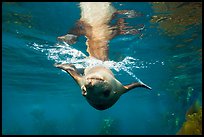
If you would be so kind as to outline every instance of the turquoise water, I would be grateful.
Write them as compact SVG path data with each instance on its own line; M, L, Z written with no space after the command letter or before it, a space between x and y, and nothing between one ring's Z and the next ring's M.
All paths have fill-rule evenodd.
M145 28L142 32L143 35L134 35L118 36L110 41L110 61L105 62L111 69L116 77L125 85L140 80L153 88L151 91L141 88L137 88L123 95L114 106L106 110L102 111L97 110L90 106L82 95L79 87L68 74L54 67L53 64L65 62L74 64L79 67L86 67L90 62L95 63L99 62L86 60L87 53L85 44L86 38L82 36L77 43L71 46L64 43L59 43L56 38L67 33L68 31L80 17L80 10L77 3L73 2L48 3L41 2L39 3L3 3L2 6L2 130L3 134L21 134L25 135L30 134L57 134L62 135L69 134L126 134L130 135L135 134L176 134L185 120L185 114L189 107L197 100L202 103L202 88L201 84L202 66L202 49L201 45L202 41L202 23L197 25L194 24L187 26L186 31L180 35L172 36L165 35L163 30L158 27L158 23L151 23L150 20L155 14L151 3L142 2L126 3L116 2L112 4L118 9L132 9L143 13L143 16L127 20L131 25L144 24ZM193 33L196 37L192 38Z

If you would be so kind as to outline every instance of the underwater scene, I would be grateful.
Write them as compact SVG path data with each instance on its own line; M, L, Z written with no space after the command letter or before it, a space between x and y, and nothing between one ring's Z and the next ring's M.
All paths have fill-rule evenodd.
M9 135L202 135L202 2L114 2L110 3L64 2L2 2L2 135Z

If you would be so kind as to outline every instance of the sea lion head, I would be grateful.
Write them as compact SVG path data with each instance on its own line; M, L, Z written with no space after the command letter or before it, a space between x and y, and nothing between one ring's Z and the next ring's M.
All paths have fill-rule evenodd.
M105 78L99 75L93 75L91 76L85 77L85 83L81 88L83 92L84 97L85 96L89 96L91 94L101 95L104 94L104 96L108 96L110 92L112 89L112 87L108 81L104 79Z
M84 85L81 86L82 94L87 100L91 106L92 105L95 108L99 110L103 110L108 108L114 104L118 99L121 94L117 93L116 91L118 87L116 86L121 86L121 88L123 88L122 85L115 85L117 84L114 77L109 73L107 69L94 67L87 73L85 74L84 79Z

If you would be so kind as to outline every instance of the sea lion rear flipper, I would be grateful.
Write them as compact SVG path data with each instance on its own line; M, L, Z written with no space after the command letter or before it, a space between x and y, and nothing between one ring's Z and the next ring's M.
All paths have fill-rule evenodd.
M124 91L126 92L137 87L141 87L146 88L150 90L152 89L152 88L141 82L136 82L128 85L126 85L123 87L127 90Z
M66 43L71 45L76 43L77 39L80 35L84 35L85 33L84 25L83 21L81 21L79 20L71 30L66 35L57 37L57 38L58 41L62 41L66 42Z
M54 66L63 70L64 70L71 75L74 80L80 85L82 81L82 77L77 69L74 65L70 64L54 64Z
M70 45L75 44L77 40L77 36L72 34L65 34L67 35L57 37L57 40L60 41L66 42L66 43Z

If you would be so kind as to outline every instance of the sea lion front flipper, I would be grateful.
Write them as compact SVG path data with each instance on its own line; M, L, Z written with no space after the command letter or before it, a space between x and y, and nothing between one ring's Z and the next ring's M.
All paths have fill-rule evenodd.
M80 86L82 82L82 77L77 69L74 65L70 64L54 64L54 66L63 70L64 70L71 75L72 79L73 78Z
M141 87L146 88L150 90L152 89L152 88L141 82L136 82L128 85L126 85L123 87L127 90L124 91L126 92L137 87Z

